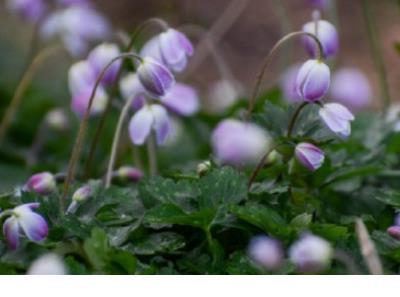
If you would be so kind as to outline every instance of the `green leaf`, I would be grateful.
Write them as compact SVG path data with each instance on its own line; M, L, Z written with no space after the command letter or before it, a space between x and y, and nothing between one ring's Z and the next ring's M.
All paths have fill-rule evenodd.
M312 215L307 213L303 213L295 217L291 220L290 225L294 228L300 231L306 229L308 229L312 221Z
M128 245L126 249L138 255L152 255L158 253L171 253L177 251L185 246L185 240L183 236L173 232L163 232L159 233L151 234L139 240L138 240L133 243Z
M374 197L385 204L386 204L397 207L400 207L400 193L399 191L391 190L382 190Z
M348 228L344 226L340 226L332 224L323 224L313 223L311 227L312 232L322 237L331 241L343 240L347 239L349 235L348 230Z
M98 228L94 228L91 233L91 237L87 238L84 243L84 250L88 258L95 269L101 271L105 266L109 260L109 256L110 248L108 238L106 233L102 229Z
M137 261L134 255L127 251L119 250L114 250L110 255L110 262L107 266L107 268L113 272L115 274L119 274L123 273L130 274L135 274L136 270ZM117 269L121 267L123 271L121 273L121 269Z

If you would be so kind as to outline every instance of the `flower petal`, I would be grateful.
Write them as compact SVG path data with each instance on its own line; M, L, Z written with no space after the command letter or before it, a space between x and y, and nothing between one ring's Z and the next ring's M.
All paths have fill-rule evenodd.
M48 234L48 227L47 223L42 216L31 211L25 211L22 213L20 213L20 218L19 216L18 220L22 229L27 237L32 241L38 242L46 238Z
M167 94L167 95L162 98L162 102L170 109L175 112L181 115L188 116L193 114L198 111L199 107L199 99L196 91L191 87L187 85L180 83L176 83L172 88Z
M18 222L16 218L12 216L8 218L5 222L3 226L3 233L6 239L8 247L13 250L14 250L18 247L20 242L19 239L20 229L19 231L19 226Z
M154 118L154 129L156 133L156 140L159 145L164 143L167 138L169 134L171 125L170 122L166 109L160 105L152 105L151 108Z
M150 133L154 120L151 110L148 106L145 106L139 110L132 118L129 125L129 134L132 141L135 145L142 145Z

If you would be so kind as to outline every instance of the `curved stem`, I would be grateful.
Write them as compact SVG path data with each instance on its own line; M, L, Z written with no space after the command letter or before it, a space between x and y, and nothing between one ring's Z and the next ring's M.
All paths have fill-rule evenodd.
M261 159L256 167L253 171L249 179L248 184L248 189L249 191L251 187L256 178L261 170L264 166L265 162L269 155L271 153L281 145L284 143L282 142L280 142L271 147Z
M309 104L309 102L303 102L297 109L293 115L289 123L287 135L287 138L290 138L296 121L301 112L303 108Z
M125 66L125 63L122 63L119 69L115 80L112 89L110 99L107 103L106 107L100 118L99 122L95 131L93 139L91 143L87 160L85 164L84 172L84 176L87 178L89 175L90 168L93 160L95 151L98 143L105 124L106 119L111 111L112 103L118 92L118 83L122 75L122 72ZM131 35L129 43L127 44L124 52L129 52L132 50L136 40L143 31L145 29L150 25L155 24L159 25L163 30L168 29L168 24L164 20L157 18L150 18L137 27Z
M136 96L132 96L131 99L127 100L120 114L120 115L114 135L110 157L108 165L107 170L105 181L105 188L109 187L111 183L113 170L115 163L116 156L120 139L120 136L122 131L122 127L128 114L130 108Z
M82 147L84 137L88 123L89 116L90 112L94 99L97 89L101 82L106 72L112 65L112 64L121 59L133 58L137 59L141 61L142 59L139 55L132 53L123 53L113 59L105 66L97 79L94 87L91 94L88 105L80 125L78 133L75 144L73 148L71 157L69 162L66 180L65 180L63 193L61 197L60 206L63 212L65 205L65 201L68 191L70 184L74 178L76 164L79 159Z
M289 40L295 37L303 36L307 36L312 38L316 42L318 50L318 59L323 59L323 53L322 46L318 38L313 34L306 32L302 31L299 31L288 34L279 40L270 51L264 61L262 65L256 80L249 102L248 109L246 114L245 119L248 120L254 107L256 99L258 95L259 89L265 73L272 61L273 56L278 49Z
M38 68L47 58L63 47L58 46L54 46L43 50L37 54L30 65L27 69L18 85L16 90L13 96L0 124L0 146L3 141L8 129L19 106L22 100L23 96L33 77L35 73Z

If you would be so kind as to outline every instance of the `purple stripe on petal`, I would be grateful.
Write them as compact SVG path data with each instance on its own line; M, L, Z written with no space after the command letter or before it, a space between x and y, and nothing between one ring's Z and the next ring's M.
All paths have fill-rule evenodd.
M145 106L139 110L132 118L129 125L129 134L132 141L135 145L140 145L144 144L145 140L149 136L151 129L154 120L152 112L148 106Z
M46 238L48 234L48 227L47 223L42 216L30 211L29 211L24 212L19 214L20 215L18 219L21 227L27 237L32 241L38 242Z
M9 217L5 222L3 226L3 233L7 242L8 247L13 250L17 249L19 245L20 241L19 240L19 233L20 235L19 225L17 219L14 217Z
M170 131L171 124L169 119L168 114L164 107L163 107L159 105L152 105L151 107L154 118L154 129L156 133L156 140L159 145L164 143L168 136Z
M168 65L168 66L172 66L179 63L181 60L186 58L186 54L184 50L180 47L179 38L178 34L177 36L177 31L173 29L170 29L165 32L161 34L160 35L159 39L162 55L165 61Z
M295 150L295 154L299 162L309 169L313 171L317 169L322 166L325 157L323 151L321 150L317 147L309 143L300 143L296 146Z

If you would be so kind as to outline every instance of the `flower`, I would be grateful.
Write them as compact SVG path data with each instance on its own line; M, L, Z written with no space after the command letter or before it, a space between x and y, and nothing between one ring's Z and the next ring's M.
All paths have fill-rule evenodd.
M142 145L150 134L152 129L155 131L157 144L163 144L166 140L170 132L170 120L167 112L165 108L160 105L156 104L143 106L139 111L135 113L131 119L129 126L129 134L132 141L135 145Z
M9 248L14 250L17 249L20 243L19 238L24 233L28 239L35 242L39 242L43 240L47 237L48 233L48 226L46 222L43 217L32 211L41 205L38 203L28 203L16 207L12 210L12 214L5 222L3 226L3 233L9 247Z
M94 69L90 63L86 60L82 60L75 63L70 67L68 74L68 83L71 94L75 95L88 88L93 88L96 81L96 74Z
M151 39L145 44L140 53L144 57L151 57L156 60L163 64L171 70L175 72L179 72L183 71L186 66L188 61L188 57L192 56L194 52L193 46L189 39L182 33L174 29L171 28L166 31Z
M82 118L86 112L89 102L90 97L93 91L92 88L87 88L78 93L72 98L71 107L74 112L80 117ZM90 111L89 115L93 116L98 114L102 112L105 108L108 100L108 96L104 89L100 85L96 91Z
M67 274L67 269L62 259L57 255L53 253L49 253L41 256L32 263L29 268L27 274L30 275L63 275Z
M246 123L232 119L226 119L219 123L212 133L211 140L214 154L221 164L227 164L237 166L241 166L254 164L258 162L266 151L270 145L270 139L265 131L256 125L250 123Z
M252 238L249 245L248 250L248 254L251 259L257 264L267 269L272 270L276 270L280 268L283 263L284 255L281 244L276 240L267 236L257 236Z
M116 176L122 180L128 180L134 182L138 182L143 176L143 172L139 169L135 167L129 166L121 166L116 172Z
M240 82L226 79L222 79L215 82L211 84L208 88L208 96L204 99L208 100L204 106L209 113L214 114L219 114L224 112L236 102L240 97L243 92L243 87Z
M353 114L344 106L338 103L328 103L323 105L323 107L319 110L319 114L321 118L330 130L337 134L341 137L348 137L351 132L351 128L350 121L354 120Z
M400 240L400 226L396 225L392 225L394 226L390 226L387 230L387 233L392 237L396 239Z
M303 272L307 272L311 273L315 272L319 272L323 270L330 264L333 254L333 250L329 242L320 237L311 234L304 235L290 247L289 252L289 256L291 261L296 265L297 269Z
M300 68L300 64L297 64L290 66L283 74L280 79L280 86L283 93L283 99L291 103L296 102L301 102L302 98L298 93L296 89L296 78Z
M57 131L65 131L68 127L69 123L67 114L66 113L63 109L59 108L55 108L55 109L49 111L46 116L46 122L49 127Z
M79 205L80 204L89 199L92 195L92 188L88 184L77 189L74 193L72 197L72 201L68 208L66 212L67 214L75 212Z
M154 59L147 57L145 57L138 67L137 72L139 80L142 84L145 89L150 96L157 98L164 96L171 89L175 82L174 76L172 74L168 69Z
M34 175L30 177L25 185L25 187L28 191L32 191L40 195L48 195L52 193L56 188L56 183L54 175L48 172L43 172Z
M322 150L312 144L303 142L296 145L295 152L296 157L299 162L307 168L312 171L316 170L321 167L324 161L324 154Z
M130 100L133 96L132 109L137 110L141 108L145 105L146 101L145 97L144 95L145 91L143 86L139 80L138 75L135 73L130 73L126 75L120 80L120 89L122 96L125 100Z
M309 0L310 4L314 6L319 9L324 10L328 9L331 3L331 0Z
M108 43L103 43L94 48L90 53L88 57L88 61L93 68L95 72L95 76L98 77L105 67L115 58L120 55L120 50L116 44ZM106 85L110 85L114 82L117 77L121 64L121 60L117 60L110 66L104 75L102 82Z
M199 109L199 100L198 95L195 89L188 85L181 83L176 83L166 95L161 98L161 101L166 107L180 115L185 116L189 116L195 114Z
M24 19L29 22L36 22L40 20L44 15L47 9L45 1L41 0L7 0L6 4L8 9L13 12L19 15Z
M331 99L336 102L343 104L351 110L356 112L367 107L372 101L372 91L371 86L366 76L363 72L356 68L343 68L335 72L332 79L331 92Z
M329 88L330 84L330 71L328 66L322 62L318 60L308 60L300 68L296 78L296 88L297 92L304 100L312 102L316 101L322 98L327 92Z
M312 21L305 24L302 29L305 32L313 34L318 38L322 46L323 52L323 57L327 58L331 57L337 54L339 46L339 41L338 34L336 28L332 24L327 21L323 20L316 21ZM310 36L306 36L302 39L307 50L311 57L316 58L317 56L318 50L316 42Z

